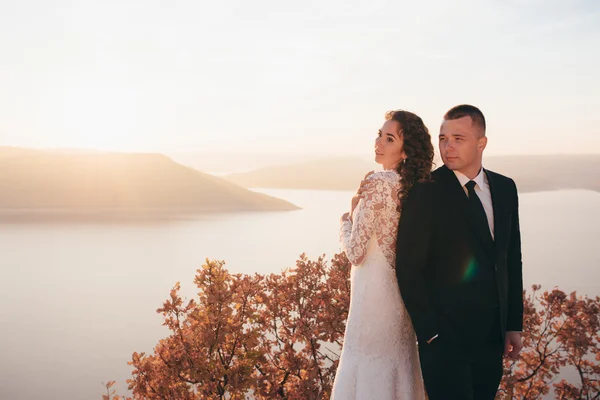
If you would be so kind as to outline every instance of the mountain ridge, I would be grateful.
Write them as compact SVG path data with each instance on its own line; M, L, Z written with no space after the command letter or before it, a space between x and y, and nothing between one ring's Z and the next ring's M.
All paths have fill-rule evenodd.
M213 212L251 211L275 211L294 210L299 208L286 201L248 190L228 181L177 163L165 155L154 153L128 153L44 150L0 147L0 211L10 214L32 212L72 212L76 214L103 212L125 213L129 211L150 215L156 214L183 214Z
M584 189L600 192L600 155L590 154L586 155L520 155L484 157L484 167L493 171L513 178L521 192L531 192L567 189ZM360 157L335 157L287 165L265 167L248 172L224 175L225 178L243 187L290 189L344 190L353 190L357 188L362 178L368 171L382 169L378 165ZM437 167L442 165L441 161L436 161Z

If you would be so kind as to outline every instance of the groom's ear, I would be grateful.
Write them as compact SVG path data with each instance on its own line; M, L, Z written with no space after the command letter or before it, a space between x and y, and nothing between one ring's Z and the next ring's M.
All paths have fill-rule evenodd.
M482 151L486 148L487 144L487 138L486 136L482 136L482 137L478 139L478 149Z

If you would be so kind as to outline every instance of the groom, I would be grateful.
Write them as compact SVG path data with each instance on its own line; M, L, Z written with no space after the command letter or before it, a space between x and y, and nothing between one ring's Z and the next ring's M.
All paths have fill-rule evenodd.
M403 300L410 315L418 338L420 358L425 385L430 400L444 399L479 400L494 399L503 373L502 354L516 358L522 346L520 334L523 316L521 243L519 225L517 188L513 180L482 167L482 155L487 143L485 118L479 109L470 105L459 105L446 112L440 129L439 149L444 165L432 173L432 182L415 184L404 204L398 230L396 272Z

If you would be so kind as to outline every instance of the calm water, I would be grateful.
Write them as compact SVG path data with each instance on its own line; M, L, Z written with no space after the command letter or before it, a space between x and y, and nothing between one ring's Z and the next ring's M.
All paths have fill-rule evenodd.
M99 399L102 393L101 381L118 380L117 389L122 394L131 370L127 364L133 351L151 351L155 343L167 333L155 311L167 297L174 283L181 280L182 292L190 297L194 294L193 277L206 258L226 260L230 272L269 273L291 266L303 251L312 259L324 253L329 257L338 250L338 219L349 207L352 192L257 190L291 201L305 209L291 212L226 214L188 221L136 224L5 224L0 226L0 399ZM557 286L566 291L576 290L589 295L600 295L600 246L596 245L600 234L600 194L586 190L521 194L521 221L526 285L540 283L546 288Z

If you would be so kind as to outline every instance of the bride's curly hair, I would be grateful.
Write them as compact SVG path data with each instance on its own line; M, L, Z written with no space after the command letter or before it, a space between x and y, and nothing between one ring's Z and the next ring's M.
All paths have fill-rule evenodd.
M402 208L404 201L408 196L410 190L415 183L427 181L431 179L431 172L433 164L434 151L429 132L427 128L420 117L410 112L402 110L388 111L385 115L385 119L399 122L400 128L398 133L403 141L403 148L406 158L398 164L397 171L400 175L402 180L401 188L398 193L398 198L400 201L400 209Z

